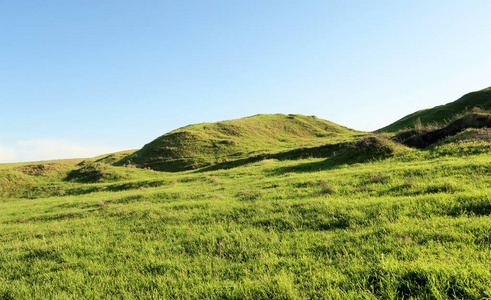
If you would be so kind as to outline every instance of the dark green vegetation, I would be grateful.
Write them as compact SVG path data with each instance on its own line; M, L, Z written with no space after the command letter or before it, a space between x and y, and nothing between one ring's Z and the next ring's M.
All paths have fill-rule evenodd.
M452 120L456 116L454 115L462 114L476 108L483 110L491 110L491 87L485 89L467 94L455 101L447 104L428 109L421 110L411 114L385 127L378 130L378 132L395 132L402 129L409 128L414 128L420 126L424 126L437 124L441 125Z
M359 133L315 118L302 116L264 115L220 123L188 126L163 136L136 152L125 152L84 160L68 160L21 164L0 164L0 299L335 299L489 299L491 295L491 134L488 111L474 112L453 117L447 124L415 128L388 134ZM166 158L172 172L158 172L145 167L165 169ZM175 172L182 168L191 170Z
M487 128L491 128L491 114L486 112L481 112L479 113L470 113L459 118L446 125L439 128L423 127L401 131L396 134L395 140L403 144L411 147L424 148L443 140L448 137L454 136L468 129L473 129L475 133L477 129L483 129L483 134Z
M275 114L277 115L260 115L222 122L197 124L184 127L168 133L156 139L133 154L121 160L117 165L135 165L139 167L146 167L161 171L180 171L194 169L219 163L302 147L321 145L346 139L350 135L354 135L356 132L328 121L322 120L312 116Z

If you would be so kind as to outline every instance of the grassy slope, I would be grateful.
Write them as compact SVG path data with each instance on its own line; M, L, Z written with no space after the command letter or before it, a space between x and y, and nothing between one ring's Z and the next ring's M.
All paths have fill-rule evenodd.
M39 194L37 199L2 197L0 204L0 299L90 298L94 299L153 298L199 299L318 298L328 299L367 298L482 299L491 295L491 161L490 144L472 140L441 144L424 150L413 149L383 160L346 165L336 159L312 158L293 160L264 160L230 169L201 172L162 173L133 168L130 179L85 184L52 180L66 195L47 197ZM114 172L126 172L127 168L112 167Z
M132 154L137 150L125 150L122 151L100 155L93 158L88 158L60 159L40 161L30 162L6 163L0 163L0 169L11 169L17 167L29 166L36 165L41 165L45 164L50 165L57 164L73 166L84 162L85 161L99 161L107 163L111 163L117 160L121 160L126 156Z
M66 159L16 163L6 163L0 164L0 197L11 197L16 196L20 197L35 198L41 196L52 195L76 194L80 189L79 185L66 181L67 176L72 172L80 169L79 165L96 164L112 163L134 152L136 150L128 150L99 156L88 159ZM106 176L98 181L115 181L109 179L121 179L140 178L142 173L129 168L107 168Z
M80 158L78 159L69 159L49 160L44 161L28 162L8 163L0 163L0 169L8 169L30 165L39 164L61 164L70 165L74 166L83 161L84 159Z
M140 150L120 161L118 165L127 164L135 164L140 167L148 167L156 170L169 171L182 171L262 154L303 147L316 146L350 139L356 132L328 121L322 120L312 116L274 114L276 115L260 115L239 119L214 123L207 123L191 125L175 130L160 137L145 146Z
M126 151L121 151L97 156L93 158L85 160L83 161L95 162L99 162L108 164L112 164L132 154L138 150L124 150Z
M491 128L491 111L481 111L479 112L474 112L466 113L456 118L451 122L443 126L440 126L436 128L432 126L423 127L423 126L413 129L401 130L394 134L394 139L403 144L411 147L424 148L429 146L449 137L453 137L469 129L475 131L474 139L481 140L486 140L486 130ZM460 136L465 140L472 137L468 135Z
M436 123L443 123L452 120L456 114L461 114L476 107L486 110L491 110L491 87L489 88L467 94L455 101L447 104L438 106L430 109L421 110L407 116L387 126L376 131L379 132L394 132L406 128L413 128L420 122L421 125L430 125Z
M411 149L388 139L392 134L374 136L353 131L329 122L306 116L259 115L253 117L210 124L191 125L162 136L138 152L127 151L84 160L70 160L0 165L0 299L57 298L177 298L184 299L333 298L366 298L481 299L491 296L491 221L491 161L489 128L460 130L424 150ZM135 159L139 154L156 155L140 166L174 165L172 171L188 166L209 166L196 171L166 173L143 169L111 166L114 162ZM161 159L162 152L173 155L173 161Z

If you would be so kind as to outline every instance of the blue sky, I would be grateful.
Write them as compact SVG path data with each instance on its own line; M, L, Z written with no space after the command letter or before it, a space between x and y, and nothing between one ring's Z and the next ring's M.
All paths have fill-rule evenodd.
M491 86L491 42L489 38L491 1L289 1L285 0L237 1L122 1L7 1L0 1L0 162L91 156L112 151L139 148L164 133L187 124L231 119L261 113L297 113L317 116L358 130L374 130L388 124L413 111L453 101L468 92Z

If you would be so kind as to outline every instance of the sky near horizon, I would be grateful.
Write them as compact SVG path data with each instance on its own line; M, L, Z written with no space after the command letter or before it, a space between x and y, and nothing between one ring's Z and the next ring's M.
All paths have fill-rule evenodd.
M396 1L331 1L323 0L291 1L285 0L197 1L87 1L32 1L0 0L0 162L30 161L59 158L88 157L120 150L137 149L166 132L193 123L212 122L262 113L296 113L316 116L359 130L375 130L417 110L450 102L469 92L491 86L491 41L488 36L491 29L491 1L442 1L432 0Z

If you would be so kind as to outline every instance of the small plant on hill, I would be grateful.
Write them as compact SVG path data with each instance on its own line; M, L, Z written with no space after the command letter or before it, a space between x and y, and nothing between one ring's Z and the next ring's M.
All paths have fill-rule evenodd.
M376 155L374 156L383 155L388 155L393 153L394 149L389 140L379 137L371 136L362 139L359 141L353 144L353 148L356 152L368 155Z
M328 181L322 181L321 184L321 192L325 194L334 194L338 191L335 185Z

